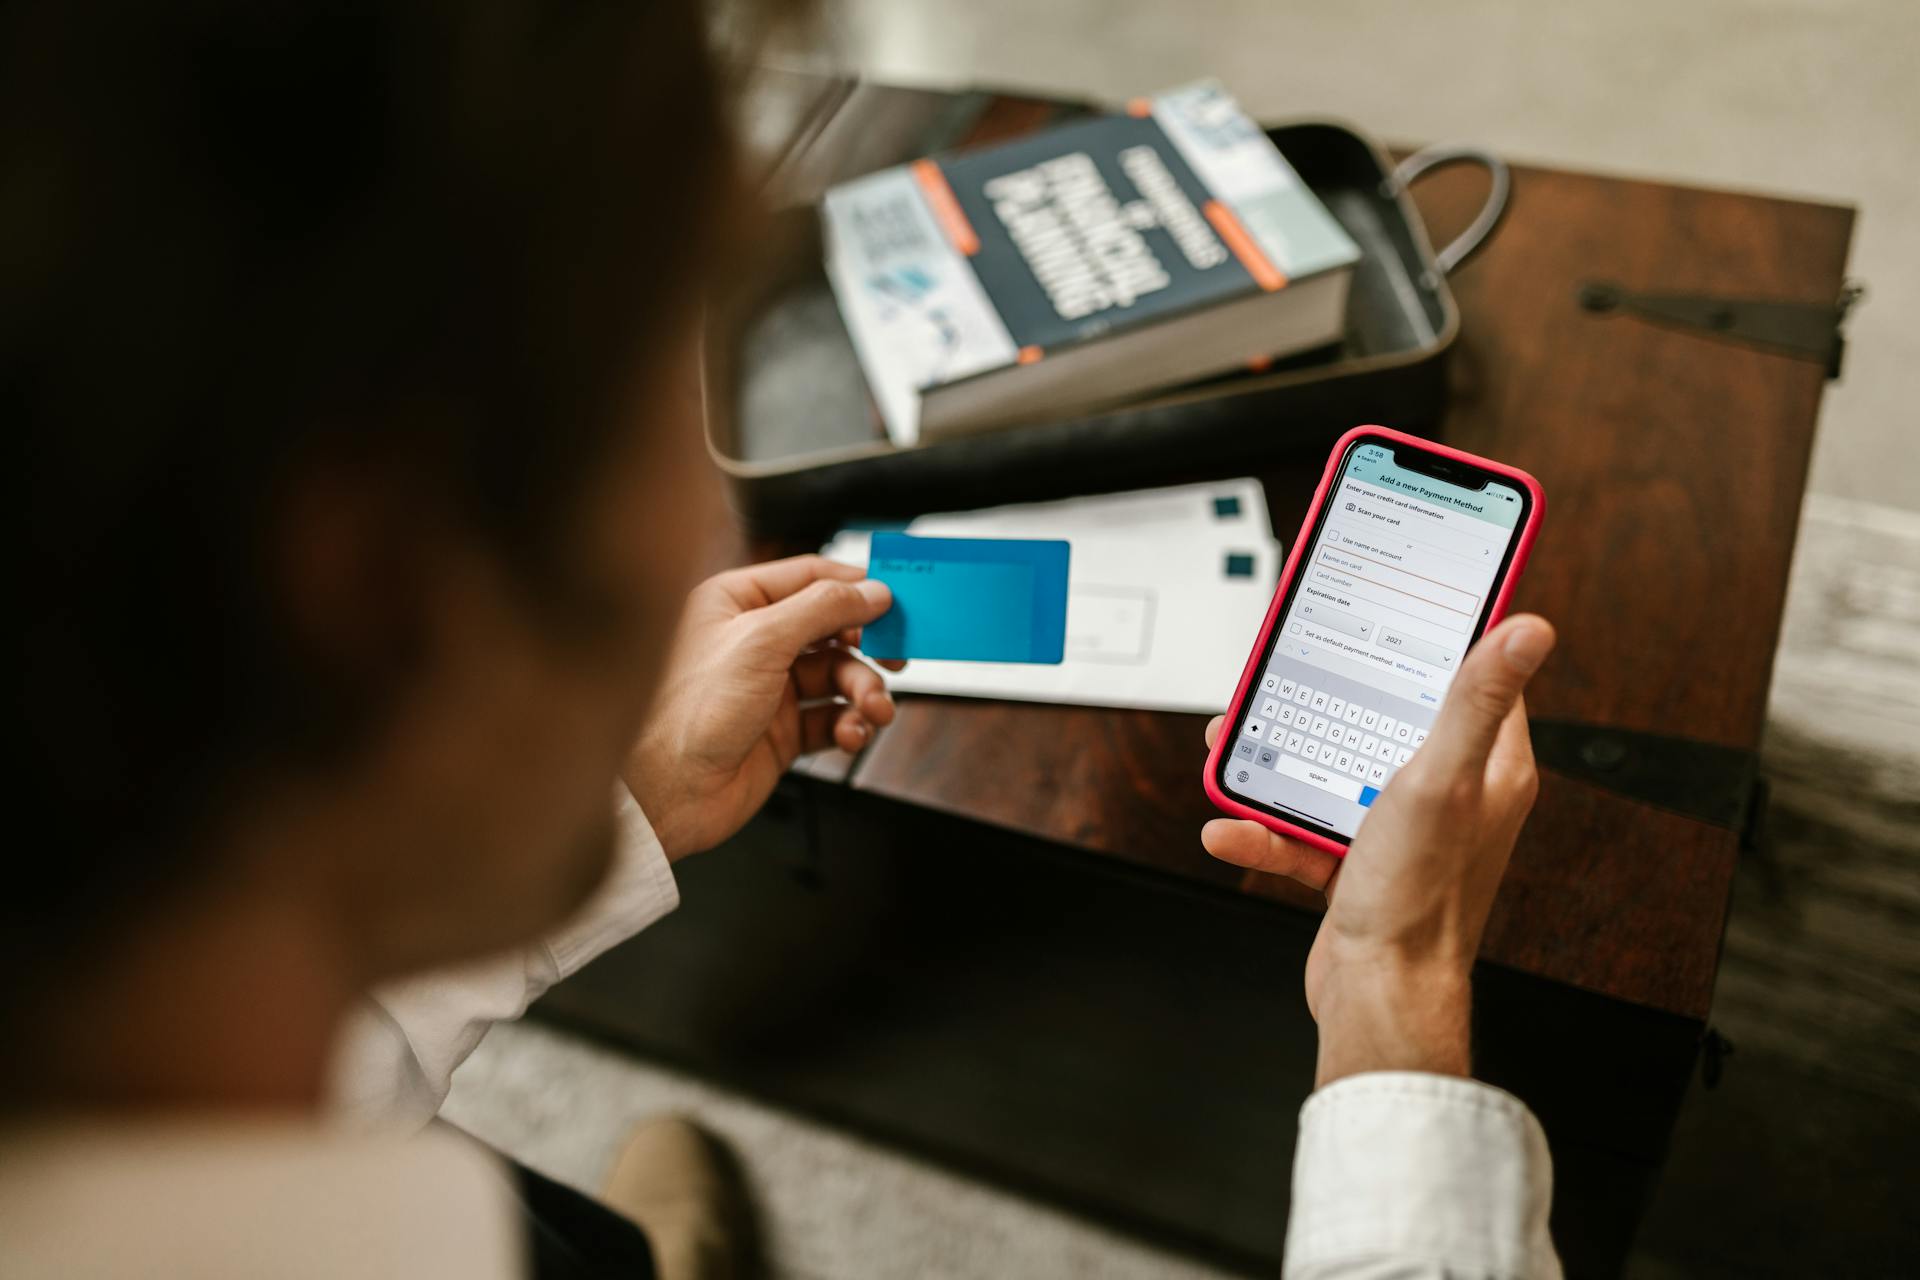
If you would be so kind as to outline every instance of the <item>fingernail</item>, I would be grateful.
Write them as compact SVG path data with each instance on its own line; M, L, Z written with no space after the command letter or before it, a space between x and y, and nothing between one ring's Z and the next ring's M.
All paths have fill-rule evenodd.
M891 593L889 587L883 582L871 578L862 580L859 584L860 592L870 604L877 606L889 605L891 601Z
M1539 668L1551 650L1554 638L1551 629L1542 622L1533 621L1515 627L1505 641L1503 653L1510 666L1517 671L1529 675Z
M865 723L855 723L852 727L854 735L857 740L864 742L869 735L870 730Z

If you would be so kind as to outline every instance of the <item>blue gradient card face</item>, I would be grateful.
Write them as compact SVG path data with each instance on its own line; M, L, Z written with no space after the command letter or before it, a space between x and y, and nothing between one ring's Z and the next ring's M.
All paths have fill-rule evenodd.
M1055 540L932 538L875 532L870 540L869 577L888 583L894 603L884 616L863 628L861 651L873 658L938 659L1059 664L1064 656L1069 555L1069 543Z

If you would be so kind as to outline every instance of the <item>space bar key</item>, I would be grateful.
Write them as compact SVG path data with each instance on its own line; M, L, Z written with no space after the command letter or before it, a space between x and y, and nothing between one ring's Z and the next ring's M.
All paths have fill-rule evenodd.
M1342 798L1357 802L1361 794L1361 785L1353 780L1322 769L1299 758L1291 755L1281 755L1276 767L1279 772L1327 791Z

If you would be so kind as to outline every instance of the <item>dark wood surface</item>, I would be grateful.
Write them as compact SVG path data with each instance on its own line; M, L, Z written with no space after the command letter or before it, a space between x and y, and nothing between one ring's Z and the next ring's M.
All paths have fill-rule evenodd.
M1549 495L1545 527L1514 605L1546 614L1560 630L1561 645L1530 691L1533 714L1757 748L1823 379L1820 365L1578 308L1580 283L1609 279L1635 289L1831 302L1841 285L1853 218L1851 209L1521 166L1504 225L1452 282L1464 317L1443 439L1531 470ZM1199 787L1204 717L907 696L898 720L844 775L856 789L1141 865L1190 881L1316 909L1312 894L1211 861L1198 846L1197 828L1213 814ZM1737 832L1669 814L1567 778L1548 775L1488 928L1483 959L1660 1011L1703 1020L1709 1006L1738 845ZM1468 222L1485 186L1476 171L1443 171L1421 182L1416 197L1437 242ZM1262 474L1277 533L1291 542L1324 459L1280 456ZM883 107L868 86L863 118L932 121L951 105L916 90ZM840 125L850 141L823 148L803 189L836 172L847 148L863 157L874 143L867 130ZM1042 118L1029 102L996 102L973 118L993 134Z
M1295 1108L1310 1088L1314 1034L1297 978L1316 923L1308 896L1208 859L1198 847L1202 716L907 697L898 723L856 760L833 753L807 758L730 848L683 865L683 908L547 996L547 1015L750 1092L1259 1275L1279 1266ZM1821 382L1819 367L1575 308L1581 281L1829 302L1838 286L1852 219L1846 210L1523 168L1508 223L1455 281L1464 317L1446 438L1533 469L1550 494L1546 531L1518 602L1555 618L1564 646L1536 686L1538 714L1755 746ZM1476 1069L1532 1107L1554 1148L1554 1240L1570 1275L1618 1275L1685 1100L1696 1121L1681 1137L1687 1220L1714 1221L1691 1189L1713 1185L1718 1202L1797 1222L1824 1153L1867 1145L1800 1082L1732 1111L1692 1086L1737 854L1735 832L1661 812L1566 776L1549 776L1496 908L1476 985ZM1031 100L841 84L776 74L776 108L752 134L763 171L790 199L920 151L1033 127L1057 108ZM1780 969L1819 971L1799 946L1816 928L1782 904L1787 960L1728 965L1733 998L1777 1012ZM1776 1038L1821 1040L1866 1059L1836 1028L1899 1003L1846 969L1857 999L1778 1026ZM1261 472L1279 533L1291 539L1323 459L1277 456ZM1419 191L1435 240L1470 218L1484 179L1470 171L1435 175ZM1864 899L1857 860L1838 868L1823 834L1817 863L1849 901ZM1835 1237L1853 1238L1879 1202L1850 1185ZM1760 1260L1774 1255L1749 1214L1716 1230ZM1765 1148L1781 1117L1800 1116L1805 1146ZM1740 862L1750 952L1753 882L1767 858ZM1892 830L1886 810L1848 805L1848 819ZM1829 1233L1800 1233L1825 1257Z
M774 800L727 847L677 865L682 907L544 997L543 1014L751 1094L1255 1276L1279 1273L1297 1108L1313 1087L1316 1040L1298 977L1313 936L1313 918L1118 865L1110 859L811 779L786 778ZM1476 1072L1525 1100L1546 1129L1554 1160L1554 1241L1570 1276L1617 1275L1694 1057L1696 1025L1499 967L1476 983Z
M1297 979L1315 920L1232 893L812 777L793 777L729 847L679 865L683 907L548 995L545 1015L775 1103L1261 1277L1278 1273L1296 1105L1311 1087L1314 1034ZM1915 896L1920 768L1912 767L1920 619L1900 585L1920 582L1920 529L1850 516L1830 502L1803 523L1765 748L1775 797L1762 846L1742 856L1712 1024L1738 1047L1716 1088L1697 1087L1699 1023L1493 965L1476 982L1476 1073L1523 1098L1543 1123L1554 1158L1553 1240L1569 1275L1898 1275L1920 1229L1901 1197L1920 1138L1911 1082L1920 1071L1920 905ZM1550 779L1551 804L1587 803L1598 793ZM1533 887L1515 878L1510 909L1525 911Z

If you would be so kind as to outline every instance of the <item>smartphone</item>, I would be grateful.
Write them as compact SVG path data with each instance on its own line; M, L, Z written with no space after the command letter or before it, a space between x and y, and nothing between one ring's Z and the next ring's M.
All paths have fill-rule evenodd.
M1378 795L1423 744L1467 648L1503 614L1543 518L1544 496L1536 480L1521 470L1378 426L1361 426L1340 437L1288 559L1273 600L1206 767L1205 790L1217 807L1329 852L1343 855Z

